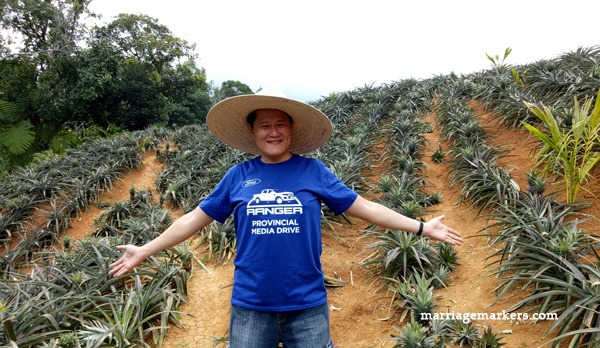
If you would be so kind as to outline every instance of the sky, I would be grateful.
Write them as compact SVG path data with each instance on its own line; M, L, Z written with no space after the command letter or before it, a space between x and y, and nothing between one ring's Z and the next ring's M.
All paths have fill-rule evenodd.
M506 48L511 46L512 52L505 62L514 65L532 63L542 59L551 59L579 48L600 45L600 30L596 14L600 13L600 0L545 1L531 0L474 1L426 0L397 1L383 0L304 0L300 1L234 0L189 1L175 0L92 0L90 10L103 16L98 23L108 23L119 13L144 14L158 19L159 23L167 26L175 36L196 44L197 65L205 68L208 80L219 86L225 80L236 80L247 84L254 92L260 88L279 89L289 97L306 102L315 101L334 92L342 92L370 85L374 86L410 78L424 79L453 72L460 75L489 69L492 65L485 54L502 57Z

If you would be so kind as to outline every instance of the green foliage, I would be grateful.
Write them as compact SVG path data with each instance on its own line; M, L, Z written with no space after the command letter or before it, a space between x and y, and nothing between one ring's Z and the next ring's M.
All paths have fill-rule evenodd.
M8 149L12 154L19 155L24 153L32 144L35 138L34 132L32 131L33 127L29 121L21 121L18 123L10 126L0 132L0 143Z
M420 324L425 327L429 327L430 320L433 316L436 301L441 296L434 296L433 293L434 288L433 283L433 278L429 278L426 274L413 273L409 278L400 280L396 279L390 284L390 289L396 294L395 299L400 302L400 306L406 308L406 311L410 311L411 315L411 322Z
M409 323L401 330L395 329L402 335L399 337L392 334L392 338L396 343L394 348L415 348L434 347L434 338L426 335L427 328L422 326L418 323Z
M559 313L558 319L553 322L546 334L558 330L556 338L551 341L553 347L558 347L563 340L571 339L571 346L580 346L584 343L597 343L600 336L600 330L587 328L593 327L599 320L597 309L600 293L597 285L600 278L597 264L600 259L595 250L598 244L598 239L585 233L576 226L579 221L566 222L577 207L574 203L560 204L552 200L554 194L547 195L541 199L537 194L523 193L517 198L498 206L498 215L493 217L497 222L489 227L499 230L497 234L488 234L492 239L492 248L496 250L489 258L494 260L487 276L494 275L501 280L497 288L499 300L512 287L520 283L530 285L534 288L530 296L511 307L509 311L528 307L530 312L543 313ZM596 259L582 262L585 255L591 255Z
M436 150L432 155L431 157L433 162L436 163L440 163L444 162L444 152L440 145L436 149Z
M436 246L438 250L439 256L440 265L452 271L454 271L456 267L459 263L458 264L459 258L457 252L452 245L445 242L439 242Z
M501 58L497 55L493 57L487 54L486 55L489 60L493 63L494 67L499 74L503 70L507 69L507 65L504 63L512 51L512 48L508 47L504 51L504 56ZM522 86L523 82L522 75L513 68L511 68L510 71L515 81L516 86ZM526 72L522 73L525 74Z
M146 15L120 14L110 23L106 26L101 28L97 28L95 34L96 38L111 45L115 51L120 52L126 57L141 63L147 63L153 66L160 75L164 68L176 61L185 57L193 57L194 44L190 44L182 39L175 37L167 27L159 23L157 19Z
M0 86L3 101L15 104L14 110L0 106L0 154L14 164L30 160L34 152L48 150L61 154L67 149L79 144L86 137L78 137L78 133L71 133L74 123L105 129L112 124L122 129L135 130L158 124L175 126L202 122L212 104L204 70L195 66L194 46L175 36L155 19L144 15L121 15L112 22L91 32L81 23L87 12L88 1L55 1L7 0L2 13L2 24L10 31L23 36L22 45L7 49L18 50L18 54L10 54L7 59L0 60ZM8 119L6 113L13 115Z
M11 103L6 101L0 100L0 121L3 123L9 123L13 120L14 116L17 112L17 109L14 103Z
M19 0L8 0L4 2L1 20L4 28L12 32L20 34L23 38L21 50L34 58L42 70L49 66L54 58L60 55L69 54L76 50L76 45L84 28L82 17L88 14L89 1L80 0L76 1L61 0L53 1Z
M431 275L435 265L438 251L427 242L426 238L417 237L414 233L393 230L382 232L369 230L363 238L373 238L376 240L367 247L376 250L362 261L361 267L370 267L374 266L372 278L385 280L382 286L391 280L403 278L406 279L415 272L420 272Z
M487 325L480 338L474 347L481 348L499 348L506 344L499 341L503 340L503 336L499 336L498 333L495 333L490 325Z
M35 140L35 134L33 131L33 126L29 121L25 119L15 103L0 100L0 173L0 177L6 171L18 163L23 157L28 158L28 152L31 152L33 144Z
M54 135L50 141L49 146L51 150L58 154L64 154L67 149L73 148L81 144L81 141L79 137L69 129L70 130L63 130Z
M568 202L574 202L580 189L589 176L590 171L600 160L600 153L598 149L600 145L600 91L599 89L594 109L590 112L592 100L587 100L581 105L575 98L573 109L573 123L568 131L561 129L551 109L543 105L540 107L527 103L528 108L540 119L550 132L550 136L530 124L523 122L524 126L545 144L536 157L538 163L543 169L543 173L551 172L562 177L562 183L566 192Z
M213 87L213 99L215 103L217 102L234 96L248 94L254 94L251 88L247 85L239 81L229 80L222 82L220 87Z
M185 62L163 70L161 80L163 88L162 92L168 100L165 109L168 125L173 127L201 123L203 123L213 102L209 95L209 86L206 81L206 74L204 69L196 66L194 60L190 59Z
M474 347L476 343L480 340L481 334L479 329L475 325L475 321L469 321L466 323L462 320L450 320L450 330L451 334L454 338L454 343L459 345L459 347L463 347L463 345L469 347Z
M488 54L486 54L487 58L492 62L494 66L500 69L504 68L505 66L504 62L510 54L512 52L512 48L508 47L505 50L503 57L501 59L498 55L492 56Z
M497 207L497 213L490 217L494 222L490 224L489 229L497 229L496 233L487 232L487 236L492 237L491 244L495 251L487 258L495 260L490 264L489 274L500 278L498 299L504 295L510 288L516 284L516 278L532 277L533 275L542 273L551 276L562 278L563 274L559 271L557 264L561 263L563 259L578 260L583 256L588 244L594 241L592 237L578 231L575 225L564 222L571 216L575 214L578 207L573 204L559 204L553 200L554 194L541 199L534 195L524 193L506 201ZM558 257L550 249L556 249L564 240L571 241L568 248L560 247L564 253Z
M9 260L11 267L7 272L12 272L17 260L13 256L18 250L30 252L36 265L28 277L17 272L9 273L10 279L5 274L0 281L0 297L3 301L0 313L6 330L0 331L0 341L9 343L9 339L19 346L45 346L78 347L77 342L98 346L109 344L124 346L135 344L141 346L160 345L165 339L169 323L179 323L178 307L184 300L188 274L180 268L186 254L165 252L159 255L160 259L151 259L126 281L108 276L107 261L119 258L119 252L114 246L131 242L132 235L126 230L124 234L100 239L88 238L72 243L64 237L65 251L52 253L31 253L35 250L22 242L1 260ZM171 223L160 210L145 206L148 202L148 194L141 191L135 194L132 201L140 207L144 206L144 212L138 212L137 216L148 221L145 230L162 227ZM50 220L60 219L59 214L53 214L61 207L52 203ZM38 248L42 239L32 240ZM156 236L143 239L142 243ZM39 302L43 296L43 306Z
M600 330L597 325L600 321L600 314L597 309L600 302L600 270L598 266L600 258L595 252L595 264L575 264L563 259L554 253L553 258L561 261L554 264L564 276L560 277L539 273L530 277L519 277L515 279L529 281L534 280L538 285L538 291L513 306L508 310L513 310L526 306L533 305L529 311L539 313L559 313L558 317L547 330L546 335L558 329L557 336L548 343L552 343L552 347L560 347L563 340L570 340L570 346L577 347L586 345L594 346L600 343ZM534 248L539 252L543 248Z
M209 256L217 263L228 262L235 253L236 247L236 243L235 232L233 224L233 219L228 219L225 223L221 224L216 222L213 222L202 231L202 236L200 239L200 243L206 243Z

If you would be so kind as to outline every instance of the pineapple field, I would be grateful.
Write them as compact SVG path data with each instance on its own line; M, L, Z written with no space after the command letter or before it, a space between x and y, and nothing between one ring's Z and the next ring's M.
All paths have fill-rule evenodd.
M333 93L310 104L324 112L333 123L334 135L324 147L308 155L324 162L348 187L405 215L426 221L438 215L446 215L445 224L461 232L466 242L457 248L401 231L384 230L348 216L335 216L323 206L323 260L333 342L340 347L600 347L600 261L599 244L600 186L600 47L591 47L522 66L509 66L494 57L491 69L467 75L448 74L421 80L409 79L378 86L369 85L349 91ZM1 345L8 347L226 347L235 242L232 221L210 224L193 239L150 258L132 274L116 279L108 276L108 265L121 257L115 245L147 243L208 195L230 167L251 157L221 144L201 124L172 129L153 127L86 144L61 156L48 156L9 174L0 184L0 239L2 243L0 293ZM495 314L556 314L552 320L509 319ZM427 315L487 314L488 319L427 319Z

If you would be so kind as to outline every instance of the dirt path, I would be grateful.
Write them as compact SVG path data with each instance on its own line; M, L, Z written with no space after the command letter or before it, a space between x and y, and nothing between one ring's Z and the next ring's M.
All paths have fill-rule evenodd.
M370 273L365 269L357 267L368 254L364 250L369 241L360 238L367 224L354 220L352 225L345 223L335 226L335 233L325 229L323 239L324 249L322 260L326 275L337 277L348 283L345 287L328 289L332 337L336 346L353 348L366 347L393 347L390 334L398 334L394 327L402 328L403 324L390 311L388 294L383 290L376 293L367 281ZM475 212L466 205L455 205L460 193L448 185L447 173L450 164L436 164L425 158L428 169L428 177L433 186L430 191L439 192L443 195L442 203L434 207L438 210L427 214L426 219L445 214L445 223L455 228L468 238L464 244L457 248L461 263L452 275L452 285L436 292L444 297L439 303L438 311L461 313L498 312L514 303L523 293L511 293L493 307L485 308L495 300L494 288L497 282L491 278L480 280L486 271L482 260L489 254L486 239L476 236L485 226L485 220L475 218ZM227 335L230 296L233 277L233 264L210 266L210 274L197 266L192 280L188 283L189 301L180 309L190 315L182 315L182 328L172 327L165 348L196 347L210 347L211 337L223 337ZM163 167L158 163L154 152L149 152L144 155L143 167L125 175L113 191L107 193L99 200L111 202L128 199L131 185L139 189L153 188L158 173ZM525 185L524 174L532 164L529 148L523 146L528 136L523 132L504 130L492 125L488 129L498 135L495 142L512 146L514 156L504 160L516 166L513 174L521 186ZM504 337L505 347L538 347L548 339L541 339L550 322L533 325L500 321L488 322L496 331L512 329L513 333ZM101 215L101 209L92 207L90 211L82 216L66 234L79 239L93 231L93 219ZM438 145L438 133L425 134L434 150ZM589 211L597 216L600 203L595 197L594 211ZM591 184L593 192L600 192L597 181ZM591 231L598 233L597 224L589 224ZM182 215L181 211L174 211L174 218ZM446 150L448 144L441 144Z
M158 196L154 188L158 173L163 170L164 166L156 158L156 151L150 150L144 153L141 169L135 169L130 172L125 174L116 184L112 190L104 192L99 198L97 202L107 202L112 205L115 201L123 201L130 198L129 189L133 186L138 190L146 190L152 192L153 200L158 202ZM95 229L94 224L94 220L100 216L105 208L99 208L92 204L87 212L83 213L80 217L74 220L71 227L66 231L66 235L70 236L75 241L90 235ZM171 209L174 219L184 214L180 209Z

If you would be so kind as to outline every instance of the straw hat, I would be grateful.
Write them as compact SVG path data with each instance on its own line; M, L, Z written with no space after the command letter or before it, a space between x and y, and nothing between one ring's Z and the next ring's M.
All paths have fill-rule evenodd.
M256 94L235 96L224 100L215 105L209 112L206 121L209 131L218 139L229 146L244 152L260 155L259 150L249 132L246 118L250 112L260 109L276 109L287 113L293 120L292 138L289 150L291 153L300 154L308 153L317 150L329 140L333 132L331 122L321 111L305 103L287 98L282 92L271 90L262 90Z

